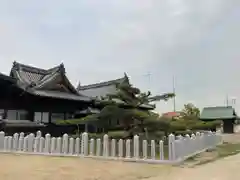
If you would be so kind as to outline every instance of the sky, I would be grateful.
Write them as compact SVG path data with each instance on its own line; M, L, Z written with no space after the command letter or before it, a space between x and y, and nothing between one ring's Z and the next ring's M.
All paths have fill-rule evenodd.
M70 1L62 0L43 0L39 1L33 0L10 0L6 1L0 0L0 72L9 74L13 61L44 68L50 68L64 62L67 74L73 85L77 85L79 81L83 85L120 78L126 72L130 78L132 84L144 91L150 90L154 95L172 91L173 87L172 80L175 76L176 100L176 109L180 111L185 103L193 103L200 108L207 106L220 106L226 104L226 96L236 99L235 109L240 112L240 0L234 0L121 0L74 0ZM160 113L173 110L173 102L171 101L157 103L156 111Z

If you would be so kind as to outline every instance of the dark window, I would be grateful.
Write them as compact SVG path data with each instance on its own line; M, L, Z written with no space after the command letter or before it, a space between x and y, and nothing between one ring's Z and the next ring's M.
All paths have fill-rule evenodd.
M120 121L121 120L117 119L117 125L120 125Z

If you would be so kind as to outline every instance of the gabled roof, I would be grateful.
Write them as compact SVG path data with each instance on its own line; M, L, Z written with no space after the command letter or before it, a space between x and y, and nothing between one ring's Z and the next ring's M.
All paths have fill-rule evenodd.
M10 74L10 76L16 79L17 81L18 86L32 94L39 96L51 97L65 99L77 100L90 101L90 98L82 96L81 96L68 79L65 74L65 69L63 63L58 66L48 69L43 69L27 65L22 64L17 62L14 62Z
M82 86L79 84L77 88L78 92L83 95L99 100L102 102L102 97L105 97L110 94L116 94L117 92L117 84L119 84L125 82L130 83L129 80L129 79L126 73L124 73L124 77L118 79L107 81L102 82L88 85ZM155 107L154 105L148 104L143 104L139 107L146 109L154 109ZM114 99L112 100L119 104L125 104L124 102L118 99Z
M229 106L224 106L226 107L207 107L203 108L202 113L201 111L200 119L205 120L203 119L210 120L217 120L232 119L237 118L237 115L233 107Z
M109 94L115 94L117 91L116 85L125 81L129 82L129 80L126 74L125 73L124 77L118 79L102 82L88 85L82 86L79 84L77 88L78 92L83 95L94 98L101 99L101 97L105 97Z

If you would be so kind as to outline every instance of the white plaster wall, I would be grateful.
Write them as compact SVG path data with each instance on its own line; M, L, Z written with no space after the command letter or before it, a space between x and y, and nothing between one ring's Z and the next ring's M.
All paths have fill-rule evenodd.
M45 123L49 123L49 113L47 112L43 112L42 115L42 122Z
M34 115L34 121L37 122L41 122L42 120L42 113L40 112L35 112Z
M7 119L10 120L17 120L17 110L8 110L7 113Z

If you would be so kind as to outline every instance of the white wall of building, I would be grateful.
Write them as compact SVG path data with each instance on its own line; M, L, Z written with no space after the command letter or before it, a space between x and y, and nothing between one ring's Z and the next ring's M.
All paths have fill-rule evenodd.
M7 117L5 117L9 120L27 120L27 111L23 110L8 110L7 113Z
M44 123L49 123L49 113L47 112L35 112L34 115L34 120L35 122Z

